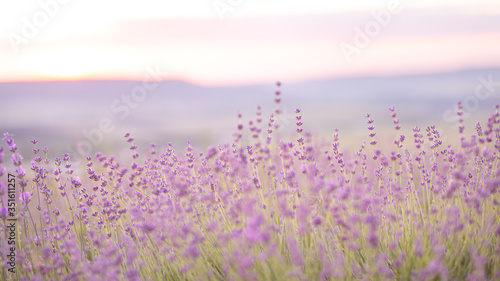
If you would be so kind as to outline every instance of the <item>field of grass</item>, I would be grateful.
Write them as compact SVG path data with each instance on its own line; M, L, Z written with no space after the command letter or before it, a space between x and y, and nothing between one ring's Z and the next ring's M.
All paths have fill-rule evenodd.
M71 155L49 158L49 148L38 147L34 139L32 155L19 155L15 137L5 132L0 150L0 220L2 280L386 280L500 280L500 234L499 201L500 115L497 105L489 118L472 129L460 126L456 141L443 141L434 126L423 128L401 128L395 108L387 110L394 123L392 143L382 142L389 137L377 135L377 123L367 114L366 142L360 143L343 142L342 132L334 131L330 139L315 138L315 134L301 130L308 117L296 110L296 134L286 137L276 134L279 125L275 121L280 112L281 96L278 88L275 97L276 107L272 113L264 114L259 107L254 118L244 122L241 115L232 144L215 144L204 151L196 151L189 143L184 151L175 151L171 145L142 147L134 146L134 138L148 138L126 134L124 140L130 147L130 161L118 162L113 156L99 153L88 157L82 167L72 167ZM9 201L9 183L15 182L15 201ZM17 218L14 231L10 228L12 218ZM11 210L8 202L15 202L16 208ZM460 102L456 114L463 114Z

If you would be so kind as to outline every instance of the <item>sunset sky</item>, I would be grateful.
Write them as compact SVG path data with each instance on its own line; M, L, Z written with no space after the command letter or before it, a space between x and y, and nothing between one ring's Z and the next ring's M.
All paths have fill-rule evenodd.
M348 76L435 72L468 68L500 66L500 2L496 0L386 1L364 0L353 1L243 0L152 0L140 1L118 0L99 1L95 0L41 0L37 1L1 1L0 6L0 82L19 81L106 79L142 79L147 73L147 67L156 66L169 73L169 79L178 79L202 85L223 85L269 83L278 79L288 81L300 81Z

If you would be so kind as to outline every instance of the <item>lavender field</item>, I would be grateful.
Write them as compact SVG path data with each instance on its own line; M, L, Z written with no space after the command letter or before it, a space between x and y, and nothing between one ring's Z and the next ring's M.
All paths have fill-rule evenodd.
M387 115L391 117L393 129L384 135L377 132L378 123L367 113L365 140L355 144L339 130L332 131L328 139L302 129L309 118L296 108L295 133L280 135L278 119L286 102L277 83L273 111L266 112L258 106L253 117L239 116L232 142L212 145L201 152L190 142L183 151L175 150L173 144L140 146L134 143L147 141L147 135L125 134L122 142L129 146L128 161L118 161L115 156L98 151L79 165L72 165L72 154L49 157L51 147L41 146L32 139L32 152L20 154L15 135L4 132L0 152L0 194L2 198L0 213L2 280L496 280L500 279L500 234L499 203L500 114L498 105L492 107L490 117L469 128L464 125L462 102L457 104L458 131L444 140L435 126L402 128L396 108L388 108Z

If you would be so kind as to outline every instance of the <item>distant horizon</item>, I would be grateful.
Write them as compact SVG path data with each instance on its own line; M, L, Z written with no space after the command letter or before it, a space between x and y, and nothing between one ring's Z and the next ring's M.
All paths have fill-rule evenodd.
M404 76L415 76L436 75L452 73L468 72L486 70L496 70L500 69L500 65L496 66L472 67L456 68L452 69L432 70L420 72L409 72L393 74L381 73L383 74L369 73L365 73L354 75L343 75L297 80L289 81L278 79L273 80L268 83L262 82L251 83L215 84L204 84L193 81L189 81L188 79L165 79L160 81L165 82L180 82L202 87L222 87L264 85L273 84L277 81L293 84L334 80L352 79L375 78L406 77ZM129 79L109 78L97 79L87 78L80 79L74 78L76 79L55 79L33 80L0 81L1 84L28 83L60 82L134 82L141 81L141 79Z

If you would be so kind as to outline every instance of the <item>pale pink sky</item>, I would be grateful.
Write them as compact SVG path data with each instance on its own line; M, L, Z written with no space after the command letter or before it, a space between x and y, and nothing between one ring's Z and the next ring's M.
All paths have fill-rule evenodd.
M0 3L0 81L68 80L77 79L142 79L149 66L158 65L170 74L169 79L180 79L204 85L267 83L280 79L289 82L345 76L433 72L467 68L500 66L500 2L491 0L473 1L397 1L358 0L353 3L334 3L338 1L258 0L171 1L167 0L128 1L61 0ZM214 4L224 7L233 2L234 8L217 12ZM376 14L384 13L383 20L376 21ZM52 3L46 7L39 3Z

